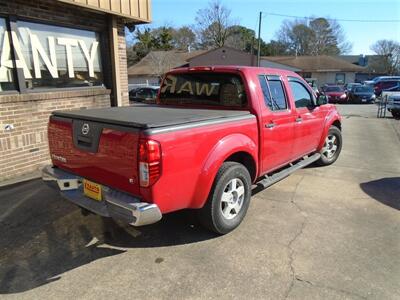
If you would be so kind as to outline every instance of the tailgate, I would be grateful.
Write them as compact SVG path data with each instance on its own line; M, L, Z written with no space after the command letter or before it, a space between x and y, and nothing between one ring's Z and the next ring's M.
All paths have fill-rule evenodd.
M98 183L137 195L139 194L139 185L137 163L137 157L139 137L139 129L83 120L53 116L49 120L48 134L50 153L51 158L54 165L60 168Z

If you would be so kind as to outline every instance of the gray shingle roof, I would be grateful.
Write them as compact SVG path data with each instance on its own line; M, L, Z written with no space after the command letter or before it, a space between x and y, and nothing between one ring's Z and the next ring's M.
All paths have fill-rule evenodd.
M361 72L365 70L363 67L358 66L339 58L334 56L321 55L319 56L271 56L261 57L263 59L297 68L302 70L304 72L321 72L338 71L357 72Z
M152 51L145 56L142 60L128 68L128 76L132 76L157 75L163 74L171 69L182 66L188 64L188 60L193 57L197 56L205 52L205 50L197 50L189 52L180 51L176 50L171 50L169 51Z

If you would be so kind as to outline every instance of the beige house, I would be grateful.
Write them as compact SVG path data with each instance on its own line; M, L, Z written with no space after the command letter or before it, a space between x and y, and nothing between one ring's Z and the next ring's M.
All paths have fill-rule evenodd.
M0 0L0 170L0 183L8 179L37 171L40 165L49 161L47 138L47 124L50 113L55 110L129 105L125 36L125 26L132 28L136 25L151 22L151 0L51 0L20 0L16 1Z
M224 46L224 47L213 49L205 52L199 55L193 57L188 60L190 67L194 66L215 65L229 65L248 66L252 66L256 65L257 60L255 55L252 55L246 52L236 49L230 47Z
M355 65L337 57L333 56L322 55L320 56L274 56L262 57L261 60L260 65L265 67L280 68L290 70L296 72L304 78L316 78L319 86L321 86L327 83L343 84L355 82L356 73L364 71L366 68Z
M169 51L152 51L136 64L128 68L128 75L130 88L140 85L158 85L161 77L164 73L171 69L179 67L190 66L190 67L208 65L253 65L256 60L256 57L242 51L228 47L219 48L210 50L197 50L189 52L173 50Z
M171 69L179 67L188 66L190 59L205 52L204 50L198 50L189 52L176 50L172 50L170 51L152 51L145 56L142 60L128 68L128 79L130 87L141 85L158 85L162 75Z

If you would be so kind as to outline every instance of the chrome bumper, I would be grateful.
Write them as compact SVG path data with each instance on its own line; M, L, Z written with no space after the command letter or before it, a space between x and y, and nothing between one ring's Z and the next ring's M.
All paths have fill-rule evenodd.
M161 219L162 215L157 205L144 202L140 202L140 199L130 195L102 185L102 201L92 200L84 195L82 186L83 178L72 174L51 166L47 166L42 169L42 179L50 186L60 191L62 196L75 204L88 210L96 214L106 217L111 217L115 219L124 221L134 226L141 226L155 223Z

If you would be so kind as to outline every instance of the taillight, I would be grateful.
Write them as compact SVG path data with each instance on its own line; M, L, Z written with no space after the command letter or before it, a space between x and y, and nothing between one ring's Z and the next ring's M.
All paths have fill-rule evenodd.
M139 141L139 181L141 187L148 187L155 183L159 178L161 174L161 146L157 141L144 139Z

